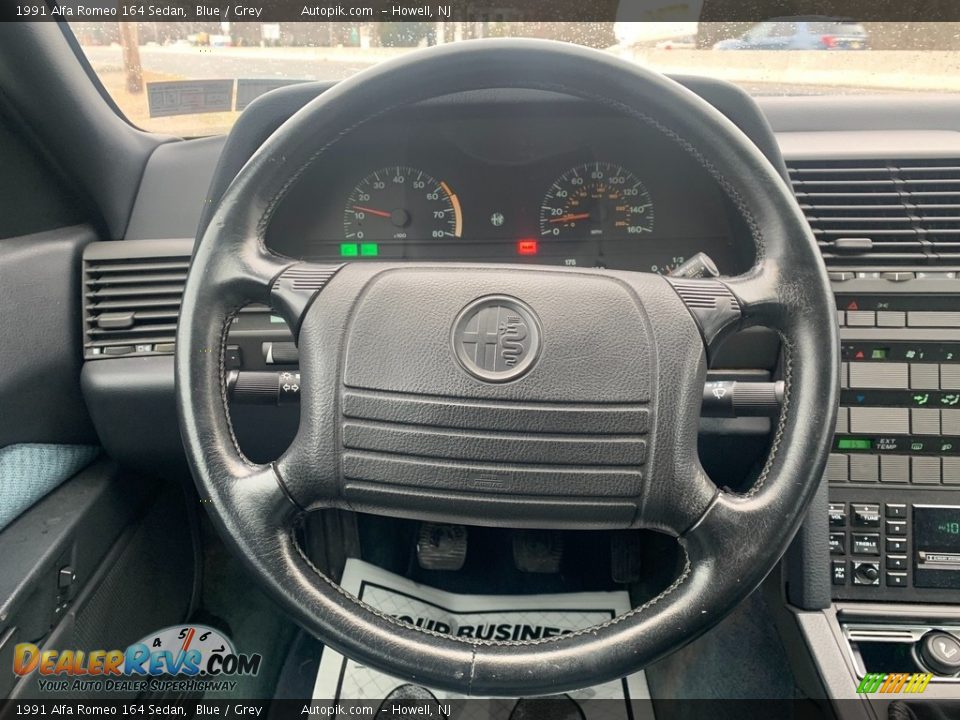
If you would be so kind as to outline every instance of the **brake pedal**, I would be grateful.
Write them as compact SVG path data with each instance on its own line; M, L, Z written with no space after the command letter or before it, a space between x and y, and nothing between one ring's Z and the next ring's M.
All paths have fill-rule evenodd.
M438 570L453 571L460 570L464 565L467 549L467 529L464 525L432 523L425 522L420 525L416 549L418 562L421 568L428 570Z
M513 556L516 567L522 572L535 573L559 573L564 548L562 535L559 531L541 530L516 530L513 535Z
M614 582L626 584L639 581L641 574L641 556L642 544L639 532L627 530L614 532L611 538L611 574Z

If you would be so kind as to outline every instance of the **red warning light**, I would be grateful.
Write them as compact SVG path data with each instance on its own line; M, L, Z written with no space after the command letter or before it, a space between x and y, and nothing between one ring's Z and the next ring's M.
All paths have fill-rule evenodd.
M534 239L523 239L518 241L517 242L517 254L525 256L530 256L537 255L538 251L538 241Z
M846 310L854 310L854 311L859 309L858 303L854 300L852 300L847 306Z

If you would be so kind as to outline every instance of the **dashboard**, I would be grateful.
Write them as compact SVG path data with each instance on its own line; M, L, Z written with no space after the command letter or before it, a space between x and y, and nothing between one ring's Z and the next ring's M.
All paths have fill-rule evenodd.
M755 101L718 81L684 78L685 83L732 119L790 179L823 251L835 294L843 353L841 403L833 449L821 491L784 562L787 600L798 609L802 633L832 697L851 698L864 673L928 669L919 659L924 640L946 628L960 637L960 539L960 256L956 242L960 201L960 102L952 98L929 99L920 113L914 98L759 98ZM745 229L715 181L668 140L644 127L587 104L544 95L522 99L493 91L466 99L433 101L364 125L345 137L307 169L276 209L265 241L276 253L317 261L442 260L584 265L666 272L698 251L708 254L725 275L747 269L754 259L743 255ZM173 401L173 335L180 292L198 229L203 232L224 189L267 135L323 89L305 84L273 92L269 102L251 104L229 137L161 143L149 160L123 242L92 243L84 255L84 396L104 446L112 456L147 471L183 457ZM244 308L230 329L225 362L236 383L230 403L233 426L247 457L268 462L298 429L297 351L290 331L263 306ZM711 477L737 491L736 480L756 472L769 447L769 418L703 418L700 437L700 458ZM710 379L761 382L779 379L780 350L776 335L753 328L728 340L711 360ZM130 287L110 287L111 272L146 287L130 327L100 327L92 297L103 288L129 297ZM958 677L936 677L925 695L954 697ZM156 313L157 284L169 288L169 313ZM254 401L237 400L243 383Z
M719 186L707 172L663 135L635 121L578 104L567 105L561 114L512 106L463 109L433 107L428 116L416 109L363 126L338 142L309 167L280 204L267 231L266 245L280 254L313 261L465 261L600 267L667 273L698 252L705 252L725 274L746 270L752 261L732 239L746 232Z

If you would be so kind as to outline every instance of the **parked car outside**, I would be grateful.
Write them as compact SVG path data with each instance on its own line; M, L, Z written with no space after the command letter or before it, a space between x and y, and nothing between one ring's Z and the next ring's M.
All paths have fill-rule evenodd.
M759 23L739 37L720 41L712 46L718 50L865 50L868 46L868 36L862 25L849 19L822 17L814 18L781 18Z

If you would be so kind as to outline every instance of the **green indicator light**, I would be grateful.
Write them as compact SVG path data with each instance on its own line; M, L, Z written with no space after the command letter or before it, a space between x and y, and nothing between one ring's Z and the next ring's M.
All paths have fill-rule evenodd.
M886 359L888 355L887 349L883 348L877 348L872 350L871 355L871 359L880 360Z
M340 257L355 257L359 255L359 245L355 243L340 243Z
M377 243L361 243L359 247L359 255L366 257L374 257L379 255L379 248Z
M868 450L872 448L872 441L868 439L856 438L840 438L837 442L837 448L843 450Z

